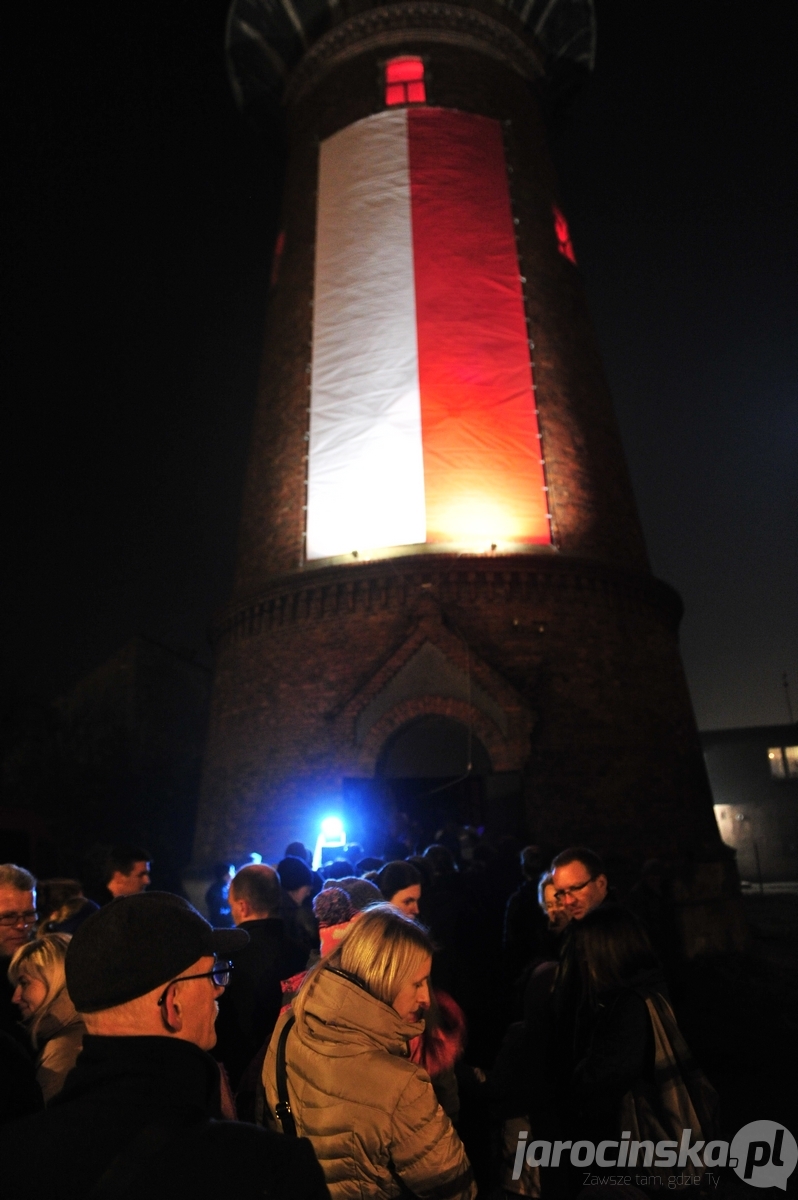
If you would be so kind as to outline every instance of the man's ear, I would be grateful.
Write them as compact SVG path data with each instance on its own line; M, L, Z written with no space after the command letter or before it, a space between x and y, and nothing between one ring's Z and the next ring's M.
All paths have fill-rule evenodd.
M178 991L178 985L169 985L163 1004L160 1006L163 1023L168 1032L174 1034L181 1032L183 1025L183 1007L180 1001Z
M601 874L596 877L595 883L602 889L602 895L606 896L608 889L608 880L605 874Z

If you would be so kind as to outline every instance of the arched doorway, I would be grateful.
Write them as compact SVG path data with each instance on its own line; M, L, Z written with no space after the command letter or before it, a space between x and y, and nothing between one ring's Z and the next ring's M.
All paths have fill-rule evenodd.
M430 843L442 829L465 825L482 826L485 822L486 780L492 775L492 764L486 747L463 722L441 714L427 714L407 722L387 740L378 758L375 775L379 781L394 813L397 835L408 831L419 846Z

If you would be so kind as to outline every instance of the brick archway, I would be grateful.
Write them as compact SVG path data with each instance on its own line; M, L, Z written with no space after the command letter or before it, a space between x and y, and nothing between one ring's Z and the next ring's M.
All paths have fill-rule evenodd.
M473 706L453 698L436 696L421 696L402 702L388 711L372 726L359 750L357 767L361 775L374 777L380 755L389 739L403 727L415 719L425 716L439 716L451 718L470 728L488 752L494 771L507 771L518 770L523 764L518 762L501 731L483 712Z

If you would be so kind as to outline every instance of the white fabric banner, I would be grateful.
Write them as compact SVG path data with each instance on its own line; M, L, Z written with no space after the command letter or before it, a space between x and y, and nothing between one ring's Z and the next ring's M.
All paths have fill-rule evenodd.
M386 112L353 124L322 143L320 151L312 361L306 558L316 559L426 541L425 505L406 109Z

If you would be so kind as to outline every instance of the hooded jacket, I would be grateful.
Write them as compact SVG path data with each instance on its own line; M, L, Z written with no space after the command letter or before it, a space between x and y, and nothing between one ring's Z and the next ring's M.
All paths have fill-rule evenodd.
M333 1200L349 1200L353 1197L390 1200L402 1194L402 1183L418 1197L440 1200L472 1200L476 1193L471 1167L457 1133L438 1103L427 1071L408 1059L408 1041L423 1032L423 1023L405 1023L391 1006L373 996L355 980L334 968L322 966L315 972L297 1006L296 1021L285 1043L288 1093L298 1134L309 1138L321 1163ZM269 1108L273 1116L278 1099L276 1080L276 1055L280 1033L289 1016L286 1012L278 1022L265 1060L263 1080Z

